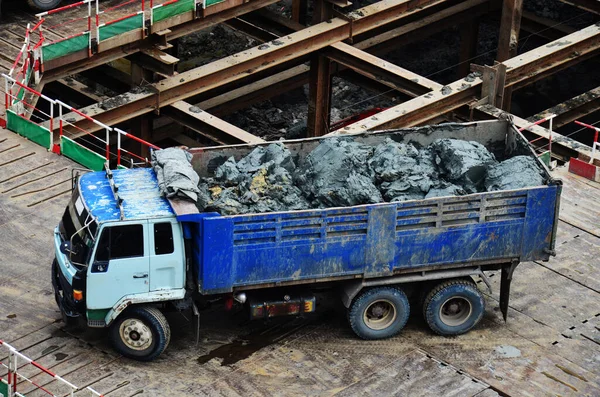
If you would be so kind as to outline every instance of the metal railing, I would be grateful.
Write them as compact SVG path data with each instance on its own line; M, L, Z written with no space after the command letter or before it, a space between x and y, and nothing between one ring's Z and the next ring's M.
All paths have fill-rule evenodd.
M8 351L7 363L0 362L0 366L7 370L6 379L0 377L0 390L0 395L6 393L6 397L26 397L18 390L22 389L24 382L34 386L34 390L38 390L45 393L50 396L56 397L56 394L51 391L50 382L55 381L62 386L66 386L70 390L67 395L73 397L75 392L84 391L90 396L103 397L103 395L90 387L81 388L68 381L62 377L21 353L14 347L0 339L0 346ZM30 365L41 371L36 375L43 374L53 379L47 384L42 385L38 382L33 380L33 376L26 377L18 370L28 365ZM25 363L19 367L21 361Z

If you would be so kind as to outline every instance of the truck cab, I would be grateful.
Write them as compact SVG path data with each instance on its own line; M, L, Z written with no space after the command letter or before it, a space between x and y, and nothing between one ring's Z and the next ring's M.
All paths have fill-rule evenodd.
M160 196L155 175L151 169L133 169L102 173L87 173L78 178L73 189L72 197L54 234L56 258L53 265L53 281L57 302L67 323L73 323L83 320L91 327L108 327L124 309L131 305L170 300L182 299L185 294L185 282L186 262L182 226L177 220L167 200ZM139 348L143 342L135 339L140 332L136 331L127 336L122 328L119 335L131 342L133 347ZM123 206L124 199L128 205Z

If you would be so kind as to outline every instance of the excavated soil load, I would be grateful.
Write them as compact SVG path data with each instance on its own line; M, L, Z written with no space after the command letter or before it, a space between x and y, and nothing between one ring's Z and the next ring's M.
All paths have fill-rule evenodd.
M324 140L303 159L295 158L283 143L274 143L267 146L259 146L237 162L232 156L215 169L214 176L200 179L197 205L200 211L213 211L225 215L350 206L375 203L404 201L446 196L454 196L480 192L523 188L542 185L544 181L542 170L534 159L526 156L518 156L499 162L491 152L479 143L452 139L439 139L426 147L418 148L410 143L398 143L388 138L378 145L372 146L356 142L348 138L333 137Z

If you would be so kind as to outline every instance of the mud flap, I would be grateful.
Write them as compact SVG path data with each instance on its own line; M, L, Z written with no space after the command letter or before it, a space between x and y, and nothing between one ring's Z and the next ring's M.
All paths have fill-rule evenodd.
M192 307L193 313L196 318L195 340L195 344L197 348L199 343L200 333L200 314L199 310L194 301L192 301Z
M511 264L502 266L501 273L500 296L500 307L505 323L507 320L507 316L509 304L510 291L510 287L512 279L513 274L515 269L519 263L518 261L513 261Z

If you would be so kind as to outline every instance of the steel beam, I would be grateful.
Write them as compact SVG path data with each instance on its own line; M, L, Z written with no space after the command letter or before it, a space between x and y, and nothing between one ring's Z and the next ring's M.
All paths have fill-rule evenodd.
M559 128L576 120L582 117L600 110L600 87L597 87L585 93L568 100L560 104L543 111L529 118L528 121L536 121L544 118L552 114L557 115L553 120L554 128Z
M500 63L517 55L519 35L520 31L522 10L523 0L504 0L503 5L497 54L496 59ZM501 108L510 111L512 95L512 88L506 87L504 90L504 100Z
M214 141L221 144L250 143L260 143L265 141L231 124L204 111L198 107L183 101L178 101L164 109L164 114L181 124Z
M425 93L436 89L440 89L442 85L373 55L344 43L340 42L332 45L327 48L325 54L336 62L352 69L365 76L378 81L383 84L413 97L421 95Z
M580 9L594 13L600 15L600 0L559 0L564 3L571 5Z
M575 157L585 161L590 161L592 148L573 139L553 131L552 134L552 142L553 148L560 146L568 151L568 157ZM546 143L550 136L550 131L544 127L538 126L531 126L532 122L510 114L509 116L514 124L519 128L527 128L526 131L538 137L543 138ZM492 106L485 105L477 108L480 111L494 118L505 118L507 113L502 110ZM595 165L600 165L600 160L595 160Z
M480 97L482 81L478 76L468 81L462 79L444 87L383 111L369 118L350 125L332 134L347 134L358 133L370 130L378 130L390 128L415 126L446 112L450 111L467 103L474 97ZM506 86L523 86L544 76L580 61L596 53L600 47L600 26L592 25L563 38L503 62L507 69L506 76Z
M427 4L433 0L384 0L377 3L364 7L349 14L350 19L334 18L265 44L258 46L166 79L147 87L147 91L140 93L131 92L121 95L117 101L120 105L110 108L88 107L87 114L106 124L112 125L128 119L133 115L137 115L153 111L227 83L237 81L247 76L270 68L352 37L352 35L366 32L370 29L401 19L405 12ZM74 115L79 128L90 131L98 129L96 125Z
M310 63L309 80L308 114L307 119L307 134L310 138L324 135L329 132L331 101L331 85L332 81L331 68L331 62L329 58L316 53Z
M355 44L354 48L371 51L371 46L378 48L378 53L390 49L385 44L393 41L393 48L407 44L415 40L423 38L468 19L481 15L490 10L496 2L488 0L468 0L431 15L420 18L416 23L409 23L400 28L394 29L393 34L386 33L368 38ZM222 93L218 93L209 99L199 99L199 106L203 109L209 110L219 116L245 108L253 104L272 97L290 89L296 88L308 83L308 66L300 65L292 68L252 82L242 87L233 87ZM276 25L268 27L281 31L283 26L286 33L297 28L291 20L285 20L276 15L272 15L266 10L258 10L260 14L275 18L273 21ZM261 23L255 18L254 13L243 17L256 26ZM425 6L420 12L427 10ZM256 38L258 34L250 34ZM241 28L241 23L235 26Z
M276 2L279 0L254 0L247 2L244 0L227 0L207 8L212 14L169 28L171 32L167 34L166 41L173 40L187 35L219 24L231 19L267 6ZM144 39L96 54L90 58L63 65L54 69L45 71L43 78L46 82L50 82L77 73L90 69L135 53L143 49L151 49L156 43L157 38L153 34ZM222 9L225 7L232 7L227 9Z
M578 30L568 25L559 23L553 20L537 16L531 12L523 11L521 22L521 30L528 32L532 35L544 38L550 41L556 40L564 36L575 32Z

